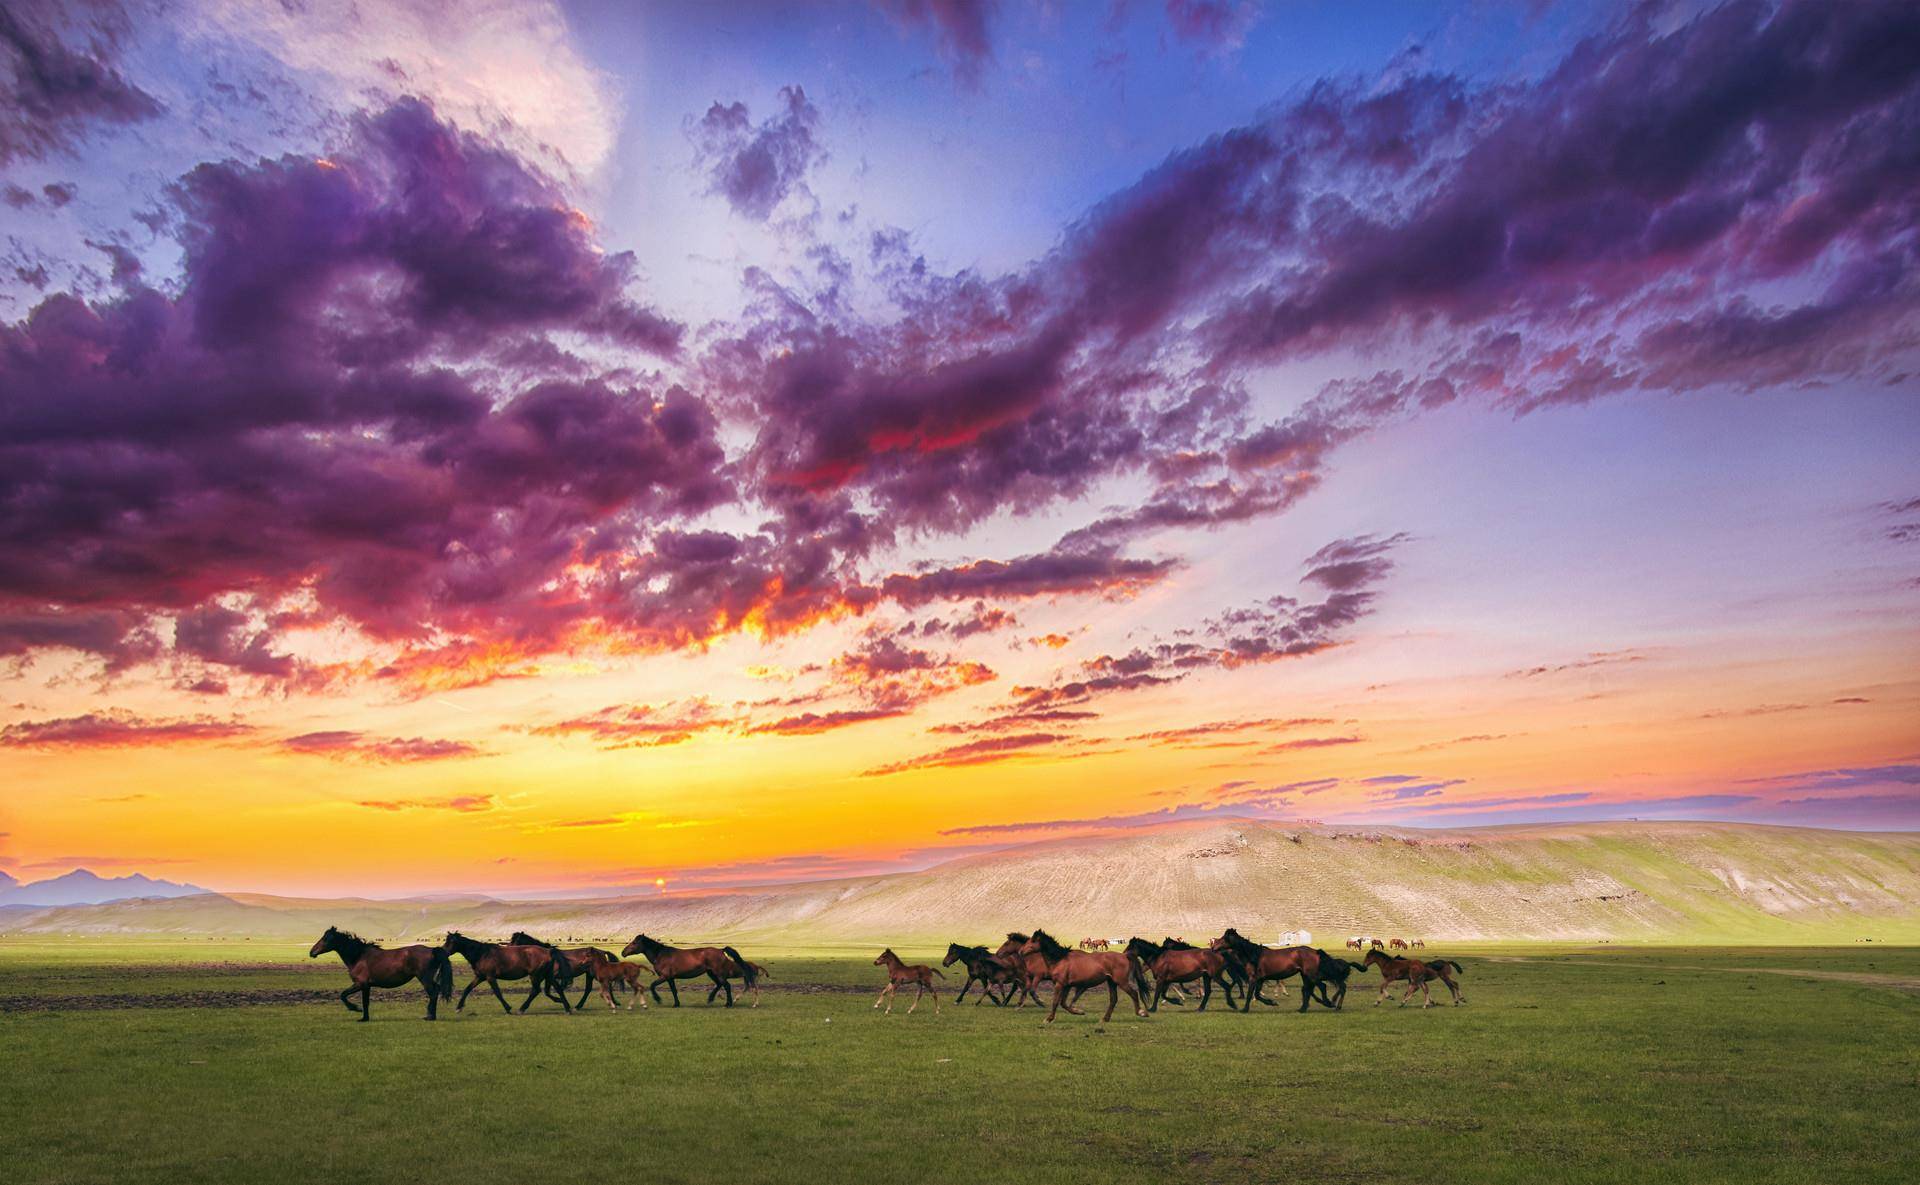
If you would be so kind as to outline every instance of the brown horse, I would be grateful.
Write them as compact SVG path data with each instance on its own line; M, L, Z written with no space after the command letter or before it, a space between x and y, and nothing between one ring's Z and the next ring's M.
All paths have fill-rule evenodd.
M1030 998L1035 1004L1044 1006L1045 1001L1040 998L1037 989L1042 982L1051 982L1045 959L1039 955L1024 953L1024 948L1030 940L1030 935L1020 932L1009 932L1005 941L995 952L996 957L1011 959L1020 989L1017 1007L1024 1007Z
M894 997L900 987L906 983L916 986L916 996L908 1010L908 1016L912 1013L923 996L929 993L933 994L935 1014L939 1013L939 997L933 981L934 976L945 977L940 971L928 965L907 965L891 949L887 948L873 960L873 965L885 967L888 982L873 1006L878 1010L884 1000L886 1014L890 1015Z
M1375 1000L1376 1006L1384 1000L1392 984L1403 979L1408 983L1408 989L1401 1001L1402 1007L1409 1003L1416 989L1423 993L1423 1008L1431 1007L1430 984L1433 979L1440 979L1451 992L1455 1006L1466 1003L1452 975L1463 974L1463 967L1455 961L1444 959L1426 961L1388 956L1378 951L1368 951L1364 965L1379 967L1383 978L1382 986Z
M597 983L592 971L595 959L614 960L614 955L598 947L584 946L563 949L556 947L565 958L549 986L550 994L554 991L564 992L575 978L584 978L585 982L580 999L572 1005L576 1010L584 1007ZM555 946L524 931L515 931L507 941L513 945Z
M1349 938L1346 942L1346 949L1359 950L1364 950L1364 943L1359 937Z
M1227 952L1239 961L1247 979L1242 989L1248 994L1241 1010L1250 1010L1251 1001L1266 981L1280 981L1297 974L1302 977L1303 985L1300 1012L1307 1011L1314 990L1320 982L1320 951L1304 946L1269 948L1252 942L1230 927L1210 945Z
M445 951L422 945L386 949L330 925L310 950L310 959L331 952L338 954L348 971L352 985L340 994L340 999L350 1011L359 1013L361 1022L370 1021L370 994L372 987L396 988L417 978L427 992L427 1020L437 1020L437 1004L440 998L453 999L453 978L450 960ZM350 998L357 991L361 996L357 1007Z
M1232 983L1226 972L1226 957L1223 952L1211 949L1169 949L1136 936L1127 943L1124 953L1138 960L1153 979L1153 1001L1149 1010L1157 1013L1158 1005L1175 985L1200 981L1202 988L1202 997L1198 1011L1204 1011L1210 1001L1213 984L1218 983L1224 993L1229 1009L1233 1008Z
M1404 950L1408 948L1408 943L1404 938L1395 937L1390 940L1388 945L1390 949Z
M1037 930L1021 948L1022 956L1039 956L1055 986L1054 997L1046 1021L1052 1024L1070 989L1083 989L1105 983L1109 991L1109 1004L1101 1023L1110 1022L1120 991L1125 991L1132 1001L1137 1017L1149 1016L1141 1000L1148 989L1140 962L1129 954L1110 952L1079 952L1063 946L1042 930ZM1082 1011L1068 1004L1068 1012L1079 1016Z
M1377 938L1370 939L1370 948L1373 950L1381 950L1385 947L1381 940Z
M948 968L956 962L963 962L967 971L967 978L956 997L956 1004L960 1003L976 982L981 985L981 998L991 999L1000 1007L1012 999L1019 983L1015 957L991 954L984 946L967 946L951 942L941 965ZM995 996L992 989L997 986L1002 988L1002 995ZM976 998L976 1007L982 999Z
M657 989L663 982L669 987L675 1008L680 1006L676 983L678 979L706 975L714 983L708 997L709 1005L721 989L726 992L726 1007L733 1007L734 996L729 977L743 978L748 989L756 989L756 1002L758 969L730 946L721 947L675 948L641 933L621 951L622 958L639 952L645 957L656 978L647 988L654 1002L662 1003Z
M499 989L499 980L531 979L530 991L518 1010L524 1013L536 997L549 986L566 962L556 948L544 946L497 944L473 940L457 932L449 932L441 949L448 954L458 953L467 960L475 976L460 995L456 1011L462 1010L471 992L483 981L488 984L506 1012L513 1013ZM564 1010L570 1013L572 1009L563 994L558 998Z
M1417 938L1410 941L1409 945L1410 949L1424 949L1426 945L1422 939Z

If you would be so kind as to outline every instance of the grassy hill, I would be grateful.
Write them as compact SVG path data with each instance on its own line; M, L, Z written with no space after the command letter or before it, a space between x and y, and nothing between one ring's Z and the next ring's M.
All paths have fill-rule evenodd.
M1920 833L1859 833L1721 823L1591 823L1450 830L1298 825L1232 819L1036 844L954 861L917 873L799 884L704 896L513 902L481 897L402 901L290 899L249 893L0 913L0 933L93 935L173 934L298 939L336 923L387 939L437 936L451 926L486 935L524 927L554 938L623 938L643 929L674 939L733 938L794 945L928 942L1043 925L1064 936L1174 933L1196 939L1229 924L1270 939L1283 930L1310 928L1321 946L1361 933L1462 941L1598 941L1775 943L1920 941Z

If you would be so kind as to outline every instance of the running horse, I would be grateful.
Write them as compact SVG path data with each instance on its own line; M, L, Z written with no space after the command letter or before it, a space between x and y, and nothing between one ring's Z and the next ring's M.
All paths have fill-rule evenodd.
M359 1013L361 1022L370 1021L370 995L372 987L398 988L417 978L427 993L426 1021L437 1020L437 1003L442 998L453 999L453 979L450 959L444 950L422 945L385 949L331 925L309 951L311 959L330 952L338 954L347 969L352 984L339 997L350 1011ZM350 998L357 991L361 1002L356 1006Z
M885 967L889 982L882 990L873 1007L877 1009L885 1002L885 1014L890 1015L895 994L903 984L913 984L916 988L916 995L908 1010L910 1016L922 998L929 993L933 994L935 1014L939 1014L938 992L933 983L934 976L945 977L940 971L928 965L907 965L889 947L873 960L873 965Z
M1201 982L1202 996L1198 1011L1204 1011L1210 1001L1213 984L1218 983L1224 993L1229 1010L1233 1007L1232 984L1226 970L1227 959L1222 951L1211 949L1171 949L1136 936L1126 944L1125 953L1139 961L1153 978L1153 1000L1149 1011L1157 1012L1159 1004L1176 984Z
M1051 982L1045 961L1039 954L1023 954L1023 949L1030 940L1030 935L1022 932L1009 932L1005 941L995 952L996 957L1011 960L1019 989L1017 1007L1024 1007L1029 999L1043 1007L1045 1003L1040 997L1037 990L1039 983Z
M1433 979L1440 979L1451 992L1455 1006L1466 1003L1452 975L1463 974L1463 967L1455 961L1446 959L1422 960L1392 957L1371 949L1365 959L1365 966L1379 966L1383 978L1382 987L1374 1002L1376 1006L1384 1000L1392 984L1405 979L1409 987L1401 1001L1402 1007L1407 1004L1416 990L1423 992L1423 1008L1431 1007L1430 984Z
M507 1013L513 1012L499 989L499 980L530 979L530 991L518 1010L524 1014L535 998L553 982L566 960L557 948L546 946L499 944L474 940L454 931L447 934L441 949L448 955L458 953L465 958L475 976L460 995L455 1011L463 1010L468 997L480 983L486 982ZM563 993L558 998L564 1010L571 1014L572 1009Z
M1282 980L1296 974L1301 975L1303 984L1300 1012L1307 1012L1314 990L1320 982L1321 956L1317 949L1305 946L1270 948L1253 943L1231 927L1211 943L1212 947L1228 952L1240 962L1248 980L1242 988L1247 993L1241 1011L1249 1011L1252 1000L1265 982Z
M1342 1010L1347 988L1349 975L1356 970L1363 973L1368 969L1363 963L1355 963L1322 950L1316 950L1319 957L1318 982L1319 998L1324 1006L1336 1010ZM1330 996L1328 990L1330 984L1336 989Z
M559 950L564 960L549 985L550 992L567 990L575 978L584 976L586 981L580 999L572 1006L577 1010L584 1007L597 982L592 972L595 959L613 961L615 957L609 952L593 946L585 946L563 949L535 937L524 931L515 931L508 940L510 944L549 947Z
M976 982L981 985L981 997L993 1000L997 1006L1004 1006L1013 996L1019 985L1015 958L993 955L983 946L967 946L951 942L941 965L948 968L956 962L963 962L967 971L967 978L956 997L956 1004L960 1003ZM997 985L1003 989L1003 996L995 996L992 989ZM982 1001L976 998L976 1007Z
M1113 952L1084 952L1072 950L1060 944L1043 930L1037 930L1019 950L1023 957L1036 956L1043 962L1055 986L1054 998L1046 1020L1052 1024L1070 989L1084 989L1104 983L1109 989L1109 1004L1101 1023L1110 1022L1120 992L1124 991L1131 998L1137 1016L1145 1019L1148 1015L1141 998L1148 990L1140 962L1131 955ZM1068 1003L1067 1009L1071 1014L1082 1015L1081 1010Z
M726 1008L734 1005L734 994L729 980L734 977L743 978L747 988L755 991L758 1003L758 967L730 946L716 947L676 948L640 933L621 952L622 958L638 953L646 959L656 978L647 988L654 1002L662 1003L657 989L664 982L669 988L675 1008L680 1006L676 980L704 975L714 983L708 997L709 1005L722 989L726 994Z

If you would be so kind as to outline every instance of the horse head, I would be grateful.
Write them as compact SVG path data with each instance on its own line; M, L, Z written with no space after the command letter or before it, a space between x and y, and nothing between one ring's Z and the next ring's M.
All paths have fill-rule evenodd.
M335 949L336 944L342 933L337 927L329 926L323 934L310 949L309 958L316 958Z
M898 961L897 955L889 947L873 960L873 965L880 966L885 966Z

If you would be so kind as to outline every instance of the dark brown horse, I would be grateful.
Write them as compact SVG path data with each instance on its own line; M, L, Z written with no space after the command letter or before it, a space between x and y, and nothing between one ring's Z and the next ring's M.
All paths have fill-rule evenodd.
M1312 993L1319 982L1321 954L1317 949L1305 946L1270 948L1252 942L1230 927L1210 945L1226 952L1239 961L1247 979L1242 989L1248 994L1241 1009L1246 1012L1263 984L1270 981L1278 983L1296 974L1302 976L1303 985L1300 1012L1307 1011ZM1281 983L1282 995L1286 994Z
M427 991L427 1020L437 1020L437 1003L442 998L453 999L453 979L450 959L444 950L422 945L386 949L335 927L329 927L310 950L310 959L331 952L338 954L348 971L352 985L340 994L341 1000L350 1011L359 1012L362 1023L370 1020L370 994L372 987L395 988L417 979ZM361 1002L356 1006L350 998L357 991Z
M1120 991L1125 991L1132 1001L1137 1016L1148 1017L1142 998L1148 990L1140 961L1125 953L1075 951L1060 944L1043 930L1037 930L1020 949L1022 956L1036 955L1042 960L1055 987L1054 997L1046 1021L1052 1024L1070 989L1090 987L1105 983L1109 991L1109 1004L1101 1023L1110 1022ZM1069 1004L1068 1012L1080 1016L1081 1011Z
M941 963L943 967L950 967L956 962L963 962L967 971L967 978L956 997L956 1004L960 1003L976 982L981 985L981 998L991 999L999 1006L1004 1006L1018 989L1019 979L1015 956L1001 956L991 953L983 946L965 946L951 942ZM992 990L997 986L1001 987L1003 995L996 996ZM976 1007L982 999L976 998Z
M1451 992L1455 1006L1466 1003L1453 978L1454 974L1463 974L1463 968L1457 962L1446 959L1422 960L1392 957L1371 949L1366 955L1365 966L1379 966L1384 980L1375 1001L1376 1006L1384 1000L1392 984L1403 980L1408 983L1408 989L1401 1001L1402 1007L1409 1003L1416 989L1423 993L1423 1008L1431 1006L1430 983L1435 979L1441 980Z
M761 998L761 981L772 978L771 972L763 965L745 959L734 952L734 956L730 961L728 974L728 979L739 978L743 980L745 988L752 992L753 1001L750 1007L757 1008ZM710 989L708 1003L712 1002L715 991ZM730 946L724 950L733 951Z
M726 994L726 1007L733 1007L734 996L729 977L743 978L747 987L757 992L758 968L731 946L719 947L677 948L658 941L643 933L636 936L621 952L622 958L638 953L646 959L656 977L647 988L655 1003L662 1003L657 989L664 982L669 988L675 1008L680 1006L676 980L706 975L714 984L707 997L710 1004L722 989Z
M499 980L530 979L530 989L519 1010L523 1014L533 1001L553 980L565 963L564 957L556 948L545 946L498 944L474 940L456 932L449 932L442 946L443 952L463 955L475 976L460 995L456 1010L463 1010L469 994L482 982L486 982L502 1005L504 1011L513 1012L499 989ZM565 1012L573 1011L562 993L558 998Z
M1158 1005L1175 985L1199 981L1203 991L1198 1011L1204 1011L1210 1001L1213 984L1218 983L1224 993L1228 1008L1233 1008L1232 983L1226 972L1227 957L1220 950L1184 948L1172 949L1135 936L1126 945L1125 952L1138 960L1153 979L1153 1001L1149 1011L1157 1012Z
M878 1010L884 1000L886 1014L890 1015L895 994L903 984L913 984L916 988L916 996L908 1010L909 1016L925 994L933 993L935 1014L939 1013L938 993L933 982L934 976L945 977L940 971L930 966L905 964L890 947L873 960L874 965L885 968L889 981L873 1005Z
M581 997L573 1006L576 1010L584 1006L598 982L591 972L595 959L615 960L615 956L600 948L589 946L570 948L559 948L524 931L515 931L508 940L511 945L554 946L564 957L564 963L549 985L552 991L565 992L575 978L584 978L584 984Z

